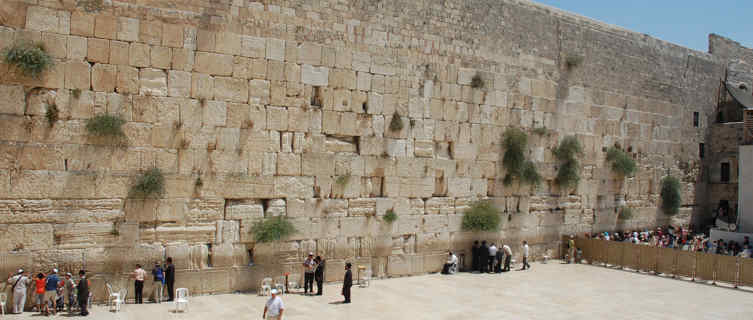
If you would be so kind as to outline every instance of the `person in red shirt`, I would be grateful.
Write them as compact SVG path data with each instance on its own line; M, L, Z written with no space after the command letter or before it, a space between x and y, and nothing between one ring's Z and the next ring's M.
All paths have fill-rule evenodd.
M47 305L45 299L44 301L45 289L46 281L44 273L39 273L34 281L35 281L35 293L37 308L41 314L43 311L43 306Z

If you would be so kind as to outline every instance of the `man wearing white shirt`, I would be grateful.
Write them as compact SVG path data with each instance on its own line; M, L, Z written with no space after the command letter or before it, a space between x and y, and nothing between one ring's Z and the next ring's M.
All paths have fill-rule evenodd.
M271 290L271 295L270 299L266 303L263 315L263 319L274 320L281 320L283 314L284 308L284 304L281 298L277 296L278 292L276 288Z
M494 243L491 243L488 250L489 257L488 260L488 270L489 274L494 272L495 260L498 249Z
M527 243L527 241L523 241L523 265L521 269L521 270L530 269L530 265L527 263L527 259L529 254L529 247Z
M448 259L445 264L443 270L442 274L454 274L457 267L458 258L457 257L454 253L450 252L449 251L448 258Z

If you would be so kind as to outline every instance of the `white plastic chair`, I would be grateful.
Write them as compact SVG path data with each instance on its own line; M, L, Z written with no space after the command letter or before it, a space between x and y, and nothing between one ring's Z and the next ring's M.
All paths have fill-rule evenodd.
M116 300L118 300L120 293L114 291L112 287L109 283L106 283L106 288L108 296L108 300L107 301L108 307L111 307L115 301Z
M365 270L363 275L359 280L359 287L364 288L369 286L370 285L371 273L372 273L371 270Z
M552 255L552 253L551 249L548 249L543 256L543 260L542 263L545 264L546 264L549 259L551 259Z
M123 288L117 294L116 299L113 300L116 312L120 311L120 308L121 304L125 304L125 300L127 296L127 289Z
M260 285L259 292L260 295L264 296L268 294L271 294L272 285L273 281L272 278L266 277L265 279L264 277Z
M1 293L0 294L0 312L1 310L3 317L4 315L4 311L6 303L7 298L7 294L3 292Z
M285 276L281 276L276 279L274 283L274 288L278 290L281 294L288 293L286 292L285 291Z
M182 309L181 308L181 304L182 305L184 306L183 311L187 311L188 310L189 300L189 290L186 288L177 288L176 291L176 297L174 302L175 304L175 312L177 312Z
M288 288L289 290L293 289L297 289L301 287L300 286L299 284L301 275L299 274L290 274L288 278L288 284L287 282Z

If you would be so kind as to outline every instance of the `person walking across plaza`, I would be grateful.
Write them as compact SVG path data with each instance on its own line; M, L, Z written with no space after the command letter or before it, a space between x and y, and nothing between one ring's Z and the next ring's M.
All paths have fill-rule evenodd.
M316 281L317 287L317 291L316 295L322 295L323 293L323 287L325 267L325 260L323 259L319 256L318 255L315 259L316 267L314 275Z
M49 313L48 305L52 305L52 314L55 315L57 307L56 300L57 291L60 281L59 277L57 276L58 270L54 268L51 273L45 277L45 290L44 297L45 309L48 311L45 313Z
M313 287L314 275L316 264L314 260L313 253L309 251L308 257L304 260L303 264L304 272L304 294L308 294L309 292L313 293Z
M164 272L162 268L159 263L160 262L155 262L154 268L152 270L153 279L154 295L154 299L155 303L161 303L163 297L164 285L165 280L164 277Z
M491 243L488 250L488 270L486 270L490 273L493 273L498 249L495 245L494 243Z
M271 289L271 296L268 300L265 305L263 314L262 318L269 320L282 320L283 312L285 308L282 299L278 295L278 289Z
M26 300L27 287L32 281L29 277L27 273L25 273L23 269L19 269L15 276L11 274L7 282L11 285L11 290L13 294L13 306L12 313L19 314L23 312Z
M132 276L135 280L134 284L135 288L135 304L143 304L143 293L144 281L146 276L146 272L139 263L136 268L132 274Z
M522 256L523 261L523 265L521 269L522 270L530 269L531 268L527 261L529 254L529 247L526 240L522 242L523 258Z
M351 297L352 277L352 273L351 268L352 266L350 262L349 262L345 264L345 272L342 290L342 294L344 297L344 299L343 303L351 303Z
M80 310L80 316L86 316L90 313L87 311L87 307L89 295L89 284L85 274L85 270L80 270L79 275L80 279L76 287L77 289L77 297Z
M167 260L167 264L164 270L165 274L165 282L167 286L169 301L174 301L174 290L173 290L175 279L175 269L172 258L168 256Z
M504 244L502 248L505 254L504 269L501 271L505 272L510 271L510 265L512 253L511 248L506 244Z

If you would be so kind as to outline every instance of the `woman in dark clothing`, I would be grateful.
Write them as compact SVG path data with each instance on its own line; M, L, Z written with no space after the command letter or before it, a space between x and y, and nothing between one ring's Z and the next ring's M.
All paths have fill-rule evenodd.
M323 290L323 286L325 266L325 261L319 256L318 255L315 259L316 265L315 273L314 277L317 284L317 291L316 295L322 295Z

